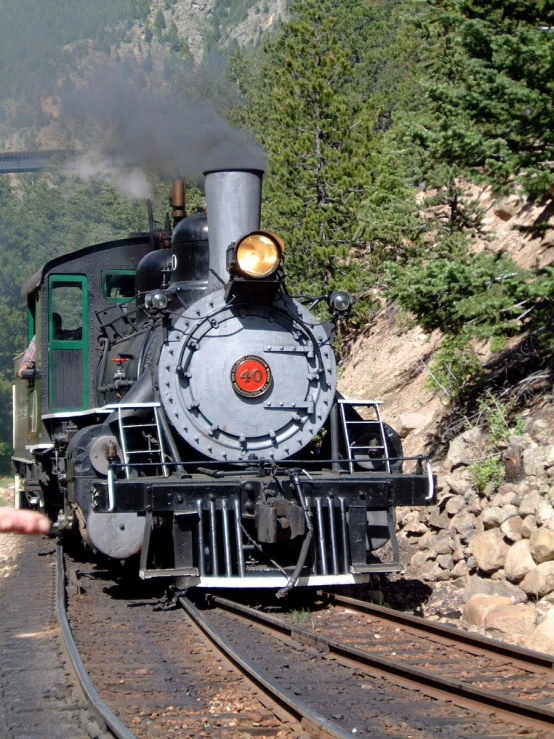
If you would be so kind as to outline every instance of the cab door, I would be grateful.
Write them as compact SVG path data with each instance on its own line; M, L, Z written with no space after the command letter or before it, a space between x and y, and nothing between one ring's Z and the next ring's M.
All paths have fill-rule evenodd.
M50 275L48 290L49 303L48 320L49 374L49 404L51 412L84 410L88 408L88 300L87 277L79 275Z

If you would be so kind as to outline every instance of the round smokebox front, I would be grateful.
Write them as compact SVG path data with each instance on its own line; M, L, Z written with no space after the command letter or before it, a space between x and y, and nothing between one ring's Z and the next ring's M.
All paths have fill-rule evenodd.
M283 459L298 451L309 442L322 426L329 414L335 391L336 371L334 355L325 332L306 309L286 297L271 307L255 306L241 309L227 306L221 291L206 296L177 320L161 353L159 369L160 392L163 405L173 426L191 445L210 458L223 461L243 460L248 458Z

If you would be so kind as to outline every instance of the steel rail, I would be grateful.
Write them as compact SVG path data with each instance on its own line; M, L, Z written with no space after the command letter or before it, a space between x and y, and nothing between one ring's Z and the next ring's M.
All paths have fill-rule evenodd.
M137 739L108 707L101 698L93 685L81 659L72 634L66 611L65 571L62 545L58 543L57 550L56 612L65 648L83 692L91 709L100 720L104 723L117 739Z
M333 739L351 739L352 734L344 730L301 701L291 692L281 687L260 669L249 659L237 651L200 612L188 598L181 596L177 600L190 617L217 647L224 652L229 659L274 701L285 707L287 711L300 720L304 727L308 725L316 729L320 736L329 737Z
M419 617L349 597L338 595L325 591L319 591L326 601L332 604L351 607L365 614L374 616L394 623L417 633L424 631L426 636L435 636L438 640L449 642L456 641L462 646L473 650L477 653L493 654L508 659L513 663L527 670L532 666L552 671L554 667L554 656L525 648L507 644L498 640L463 631L453 626L429 621Z
M455 679L440 676L433 672L406 665L390 659L374 655L364 650L343 644L333 639L315 633L244 605L218 596L210 596L211 603L278 631L306 645L315 647L348 661L368 668L389 679L397 680L403 684L431 696L451 701L480 712L493 710L498 715L517 724L524 720L533 722L534 728L538 725L551 730L554 723L554 710L537 705L529 701L522 701L503 696L498 692L491 691L473 686Z

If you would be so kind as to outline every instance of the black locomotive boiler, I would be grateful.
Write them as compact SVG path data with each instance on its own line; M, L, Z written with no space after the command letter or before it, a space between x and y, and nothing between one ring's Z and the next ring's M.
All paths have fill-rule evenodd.
M92 548L119 561L140 554L141 577L173 576L185 587L275 587L283 594L298 584L314 586L364 583L372 572L401 570L394 530L394 506L432 504L435 494L429 462L420 458L413 473L404 473L400 438L382 421L378 401L342 399L336 388L337 373L333 345L335 322L351 305L344 292L325 296L332 318L324 323L286 291L283 264L285 247L279 236L260 229L262 172L251 170L226 170L205 173L207 212L185 217L183 183L173 183L173 233L147 234L92 246L52 260L24 285L29 317L29 336L36 336L36 367L17 376L22 357L17 358L14 394L14 464L17 504L47 511L60 532L79 534ZM374 553L391 539L392 561L383 564Z

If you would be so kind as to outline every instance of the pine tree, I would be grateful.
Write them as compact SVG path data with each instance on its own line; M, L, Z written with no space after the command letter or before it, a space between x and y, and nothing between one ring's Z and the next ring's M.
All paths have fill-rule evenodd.
M284 27L280 37L265 47L264 59L255 72L239 57L235 62L235 72L239 77L250 104L245 117L256 129L259 139L270 155L270 174L265 183L265 223L281 234L287 245L287 270L296 291L314 295L337 288L349 289L360 296L364 291L364 243L357 238L359 205L365 195L370 178L368 160L371 154L373 136L370 115L352 84L355 66L349 55L347 46L338 34L339 18L363 4L360 0L348 0L339 4L330 0L298 0L291 5L292 21Z
M163 11L159 8L155 16L154 23L154 30L158 38L166 28L166 23Z
M429 87L429 98L440 125L431 136L430 145L444 162L455 162L469 169L473 177L484 176L498 186L505 186L516 179L523 183L526 191L533 198L551 197L554 189L554 18L552 0L491 0L426 0L430 11L426 26L436 50L432 67L436 84Z

